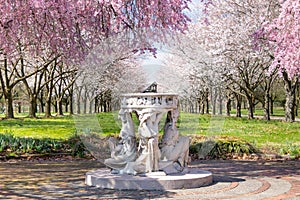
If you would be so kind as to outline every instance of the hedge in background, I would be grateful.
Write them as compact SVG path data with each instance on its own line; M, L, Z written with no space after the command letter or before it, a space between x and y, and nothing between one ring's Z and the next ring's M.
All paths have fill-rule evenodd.
M59 140L46 138L40 139L28 137L17 137L11 134L7 133L8 134L0 134L0 156L5 158L36 154L46 155L57 154L68 154L73 156L77 156L84 157L86 153L83 143L81 141L79 136L75 135L67 140L61 141Z
M203 139L204 138L200 139L203 141L192 141L192 143L190 146L190 155L195 159L223 159L232 158L235 156L241 156L259 153L259 150L256 148L251 144L245 141L238 139L232 138L228 138L224 137L226 138Z

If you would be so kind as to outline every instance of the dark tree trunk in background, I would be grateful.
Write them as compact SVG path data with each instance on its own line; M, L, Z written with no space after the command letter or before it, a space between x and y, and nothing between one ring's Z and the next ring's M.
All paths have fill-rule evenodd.
M242 102L242 96L238 94L235 94L236 102L236 117L241 117Z
M9 89L7 89L4 96L5 96L6 112L6 118L11 119L9 118L14 118L13 102L13 95L11 90Z
M83 113L86 114L87 112L87 90L84 91L83 104Z
M73 97L74 91L74 87L72 86L71 90L70 88L69 102L69 111L70 115L73 115L74 114L74 110L73 106L74 102L73 103L74 98Z
M57 113L58 113L58 104L56 100L53 105L54 109L54 112Z
M21 102L18 102L18 113L22 113L22 106Z
M13 101L13 89L16 84L12 83L10 83L10 78L8 64L6 57L4 58L3 73L2 72L2 68L0 68L0 84L4 96L6 109L5 110L5 117L9 119L12 118L14 118Z
M294 122L295 120L295 96L293 92L294 91L286 91L286 95L285 112L285 120L288 122Z
M92 98L89 102L89 114L91 114L93 109L93 100Z
M223 98L221 92L221 88L219 88L219 99L218 97L219 103L219 115L222 115L223 114L222 110L223 112Z
M297 89L296 96L296 101L295 112L295 116L298 117L298 111L300 100L300 86L299 88L300 83L299 85L298 83L297 87L296 91Z
M55 105L56 109L56 112L58 116L63 116L63 103L62 98L59 97L56 102L56 107Z
M68 113L69 109L69 100L67 98L65 105L65 112Z
M45 112L44 105L44 96L43 89L40 94L40 112L43 113Z
M288 74L285 72L283 72L284 85L285 89L286 98L285 109L285 121L288 122L294 122L295 120L295 115L296 97L296 89L299 83L298 82L298 77L294 79L296 80L291 80L288 78Z
M49 96L46 100L45 112L45 116L46 118L50 118L51 116L51 96L49 99Z
M269 93L265 93L264 98L263 108L264 110L264 119L269 121L270 119L270 100Z
M37 96L33 94L32 95L28 95L31 96L28 98L30 98L29 113L29 117L34 118L36 118L37 106Z
M275 101L270 95L270 101L269 99L270 105L270 115L273 115L274 113L274 101Z
M248 119L254 119L254 97L251 95L247 95L248 109Z
M214 91L212 88L211 90L211 94L212 108L212 114L215 115L216 115L216 104L218 95L217 94L217 90L215 87Z
M226 115L229 116L230 116L231 106L231 100L232 99L228 98L226 104Z

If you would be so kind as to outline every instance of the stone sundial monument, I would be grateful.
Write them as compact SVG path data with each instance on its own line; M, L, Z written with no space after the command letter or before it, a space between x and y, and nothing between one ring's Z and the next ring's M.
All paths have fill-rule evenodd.
M117 189L163 190L168 189L194 188L212 184L212 175L210 172L188 167L189 153L189 138L185 136L180 136L176 124L179 116L178 103L178 95L171 93L156 93L156 84L154 83L142 93L134 93L121 95L121 108L119 112L119 118L122 122L122 127L119 136L120 140L113 138L109 140L111 152L111 158L106 159L104 163L109 169L102 169L87 173L86 178L86 185L95 186L102 188ZM159 141L159 124L163 116L166 116L163 129L163 135L161 141ZM138 131L136 134L132 117L134 113L139 121Z

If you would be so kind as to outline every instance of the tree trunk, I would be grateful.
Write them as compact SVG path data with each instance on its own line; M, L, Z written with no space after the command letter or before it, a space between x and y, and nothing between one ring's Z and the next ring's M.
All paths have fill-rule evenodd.
M83 113L86 114L87 112L87 92L85 89L84 93L83 102Z
M223 104L223 99L221 93L221 88L219 88L219 100L218 98L219 102L219 115L222 115L223 114L222 109L223 111L223 106L222 102Z
M290 80L286 72L283 72L284 84L286 97L285 110L285 121L288 122L294 122L295 120L295 115L296 97L296 90L298 83L298 78L295 79L297 80Z
M74 110L73 103L74 105L73 99L74 101L73 96L73 91L70 95L69 100L69 111L70 115L73 115L74 114Z
M8 118L9 119L14 118L13 102L13 97L12 90L8 89L7 89L5 93L5 97L6 111L6 118Z
M58 98L56 102L56 112L58 116L63 116L63 103L62 98Z
M106 113L107 111L107 106L106 101L103 101L102 108L103 106L103 110L102 111ZM194 110L193 111L194 113Z
M80 87L77 89L77 93L76 98L77 96L76 101L76 112L77 114L81 114L81 104L80 106L81 102L81 99L82 87Z
M209 95L209 89L207 88L205 92L204 99L206 106L206 114L209 114L209 97L208 99Z
M47 94L46 103L45 101L46 105L45 108L46 106L45 113L45 117L48 118L52 117L51 113L51 109L52 103L51 105L52 98L52 86L50 86L51 88L47 88Z
M18 102L18 113L22 113L22 106L21 102Z
M295 120L295 93L294 95L293 91L286 91L286 95L285 112L285 120L288 122L294 122Z
M201 112L200 112L203 116L205 112L205 103L203 99L201 102Z
M210 90L212 91L211 93L212 107L212 114L215 115L216 115L216 105L218 94L217 96L217 91L216 88L214 92L213 91L214 90ZM212 94L214 93L214 95Z
M270 119L270 96L268 91L266 91L264 95L264 101L263 105L264 113L264 119L269 121Z
M295 112L295 116L298 117L298 110L299 104L299 100L296 100Z
M45 112L44 106L44 102L43 91L41 91L40 104L40 112L43 113Z
M226 104L226 115L229 116L230 116L231 106L231 100L232 99L228 98Z
M242 99L241 95L237 94L235 94L236 100L236 117L241 117L242 102Z
M28 98L30 98L29 113L29 117L32 118L36 118L37 106L37 96L33 95L29 95L30 97Z
M48 97L46 101L45 112L45 116L46 118L50 118L52 116L51 113L51 96L49 99Z
M68 98L65 104L65 113L68 113L69 109L69 100Z
M83 113L86 114L87 112L87 100L85 97L83 100Z
M300 101L300 97L299 92L300 94L299 88L300 90L299 85L299 83L296 90L297 91L296 94L296 100L295 104L296 102L295 109L295 116L298 117L298 110Z
M264 108L264 119L269 121L270 119L270 104L269 97L270 96L266 95L264 97L263 110Z
M10 84L9 73L8 63L6 57L6 55L4 55L4 60L3 69L4 73L2 75L2 67L1 65L0 72L0 85L4 96L6 109L5 110L5 117L9 119L12 118L14 118L13 101L13 89L15 85L16 84Z
M45 117L48 118L52 117L51 113L51 109L52 103L51 105L52 97L52 87L54 86L50 86L53 84L51 83L50 82L49 86L46 87L47 91L46 106L45 113Z
M89 112L87 113L91 114L92 113L93 105L93 99L90 99L89 102Z
M254 119L254 113L253 115L254 111L254 104L253 99L254 99L252 95L247 95L248 109L248 119Z
M203 99L202 98L200 105L200 109L201 109L200 113L203 115L205 112L205 103Z
M271 96L269 101L270 103L270 115L273 115L274 113L274 101Z
M80 96L77 96L76 102L78 103L76 103L77 109L76 108L77 111L76 112L78 113L76 114L81 114L80 100Z
M53 105L54 107L54 112L58 114L58 106L57 101L54 101Z
M99 113L99 95L96 96L94 102L95 100L94 109L94 113Z
M47 73L45 73L45 81L49 81L49 82L46 86L45 84L46 94L46 102L45 117L48 118L52 117L51 112L52 100L52 96L54 84L54 70L57 64L57 58L54 63L49 72L49 74Z

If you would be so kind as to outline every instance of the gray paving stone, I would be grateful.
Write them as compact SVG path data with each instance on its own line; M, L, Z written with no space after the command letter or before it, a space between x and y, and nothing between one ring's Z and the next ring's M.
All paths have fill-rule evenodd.
M70 161L33 163L29 162L0 163L0 199L143 199L182 199L186 200L193 199L246 199L254 200L258 199L275 200L279 199L294 200L300 199L300 161L265 161L261 162L249 161L217 161L199 161L192 163L190 167L194 167L203 170L207 170L212 172L214 176L214 182L207 186L194 189L188 189L157 191L118 190L102 189L94 187L90 187L84 184L85 178L85 174L90 171L100 169L104 167L101 163L94 161Z

